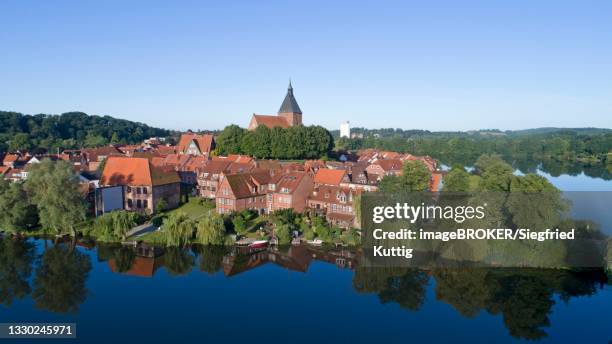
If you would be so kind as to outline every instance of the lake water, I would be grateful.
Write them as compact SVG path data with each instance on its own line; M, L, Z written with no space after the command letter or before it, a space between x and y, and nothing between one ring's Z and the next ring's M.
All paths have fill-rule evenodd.
M115 246L92 246L87 243L72 244L30 239L23 241L5 238L0 240L0 322L76 322L78 339L65 342L102 343L136 341L145 343L168 342L233 342L256 341L299 343L336 342L382 343L389 342L464 342L503 343L532 340L555 343L609 343L612 339L612 286L603 270L573 271L523 269L443 269L426 271L402 269L368 269L358 266L358 253L346 250L324 250L301 246L278 251L270 250L247 254L238 254L230 250L205 248L152 250L138 252ZM571 183L563 177L551 178L556 185L565 190L575 191L601 183L580 175ZM600 184L601 188L609 188L611 181Z

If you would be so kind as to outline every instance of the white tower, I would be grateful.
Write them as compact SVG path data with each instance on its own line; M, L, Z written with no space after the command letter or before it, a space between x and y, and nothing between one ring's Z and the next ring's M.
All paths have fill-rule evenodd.
M340 124L340 137L343 137L350 138L350 125L349 121L346 121Z

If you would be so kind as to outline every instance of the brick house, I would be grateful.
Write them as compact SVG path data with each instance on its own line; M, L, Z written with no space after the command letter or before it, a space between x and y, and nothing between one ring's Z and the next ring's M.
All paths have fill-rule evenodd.
M211 151L215 148L214 136L210 134L205 134L201 135L189 132L181 135L179 142L177 146L177 151L181 154L189 154L198 156L205 155L209 155Z
M368 175L377 176L375 177L379 180L386 176L396 176L402 174L403 162L398 159L390 159L386 160L377 160L373 163L367 166L366 171Z
M102 162L109 157L114 156L125 156L122 152L114 146L110 146L84 149L81 151L87 163L85 170L90 171L96 171Z
M360 226L356 222L356 215L353 202L356 196L360 194L360 190L355 190L343 187L328 185L319 185L313 189L307 201L308 207L312 209L318 215L324 215L329 223L344 228L356 227Z
M167 204L167 208L174 208L179 205L180 197L180 179L176 171L154 166L150 163L149 159L144 158L116 157L112 156L107 158L100 182L100 186L123 186L124 210L139 211L149 213L154 213L156 207L160 200L164 199Z
M229 175L223 175L221 179L215 196L217 213L224 214L234 212L239 212L245 209L255 210L260 214L267 214L267 198L268 186L272 178L268 172L254 172Z
M269 185L268 192L268 212L272 212L281 209L291 208L296 212L303 212L307 206L307 199L311 192L314 186L313 179L307 173L296 171L277 175Z
M342 183L349 183L350 181L347 171L344 169L333 169L321 168L317 170L317 171L314 177L314 181L315 185L331 185L338 186Z

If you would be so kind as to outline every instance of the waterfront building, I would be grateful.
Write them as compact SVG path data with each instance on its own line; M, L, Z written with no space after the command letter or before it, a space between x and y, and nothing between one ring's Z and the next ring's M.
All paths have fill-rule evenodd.
M123 189L123 209L148 213L154 213L157 205L162 199L166 202L167 208L174 208L179 205L180 195L180 178L176 171L168 168L155 167L147 158L121 157L110 156L106 160L100 182L100 186L121 186Z

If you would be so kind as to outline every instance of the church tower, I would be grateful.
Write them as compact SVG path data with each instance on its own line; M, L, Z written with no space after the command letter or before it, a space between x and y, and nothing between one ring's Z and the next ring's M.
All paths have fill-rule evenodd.
M293 94L293 89L290 81L289 83L288 90L285 98L278 112L278 116L283 117L290 126L295 126L302 125L302 113Z

